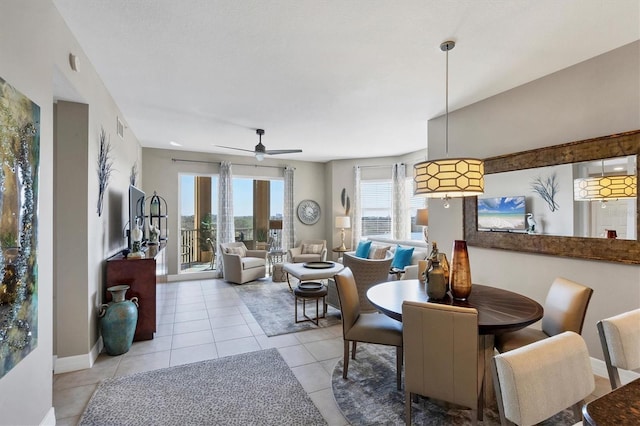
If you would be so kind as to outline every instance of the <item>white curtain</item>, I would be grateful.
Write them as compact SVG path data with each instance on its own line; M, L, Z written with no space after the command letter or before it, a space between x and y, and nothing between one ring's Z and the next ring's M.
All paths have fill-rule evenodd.
M395 163L392 168L392 238L398 240L410 240L410 216L408 203L408 199L406 191L406 166L402 163Z
M354 196L351 204L352 210L352 242L351 244L352 250L355 250L360 240L362 232L361 225L361 170L359 166L355 166L354 169Z
M217 252L216 269L218 278L223 276L223 264L219 246L220 243L229 243L235 241L235 233L233 207L233 186L232 167L231 163L227 161L223 161L220 165L219 178L217 224L217 237L218 247L216 248Z
M284 170L284 204L282 238L282 249L284 252L293 247L295 243L294 224L294 191L293 187L294 183L294 167L287 166Z

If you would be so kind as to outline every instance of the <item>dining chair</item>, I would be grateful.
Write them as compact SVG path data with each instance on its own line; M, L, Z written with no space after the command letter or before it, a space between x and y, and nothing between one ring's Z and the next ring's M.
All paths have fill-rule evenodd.
M349 343L352 343L351 355L352 359L356 359L357 342L396 346L397 390L401 390L402 380L403 344L402 323L378 313L361 313L358 291L352 271L347 267L334 276L339 300L343 327L344 350L343 369L343 379L347 378L349 362Z
M528 345L494 356L492 362L492 374L501 422L502 426L514 424L525 426L533 425L551 417L567 408L573 407L574 419L581 419L581 408L584 403L584 399L595 390L595 382L589 355L585 341L578 333L568 331Z
M586 313L593 290L576 282L558 276L553 282L548 292L544 306L544 315L542 319L541 329L526 327L516 331L500 334L495 337L495 348L501 353L506 352L566 331L572 331L581 334Z
M612 389L615 389L621 385L618 369L629 370L635 370L640 369L640 309L631 311L602 320L597 323L597 327L603 351L606 366Z
M464 406L472 410L471 420L475 425L477 420L482 420L483 406L483 397L482 386L484 374L484 364L483 357L479 350L478 314L476 309L431 303L404 301L402 305L403 319L403 336L405 356L405 421L407 425L411 424L411 415L412 395L416 394Z

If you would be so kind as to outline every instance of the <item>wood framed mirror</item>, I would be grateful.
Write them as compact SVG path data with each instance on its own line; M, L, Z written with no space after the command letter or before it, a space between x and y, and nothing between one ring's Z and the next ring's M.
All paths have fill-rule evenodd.
M463 200L464 224L464 237L468 245L473 246L588 259L599 260L629 264L640 264L640 198L635 197L635 239L620 239L560 236L551 235L503 232L487 232L478 230L477 197L468 197ZM505 155L485 159L485 174L491 174L549 166L635 155L635 170L637 180L640 160L640 130L628 132Z

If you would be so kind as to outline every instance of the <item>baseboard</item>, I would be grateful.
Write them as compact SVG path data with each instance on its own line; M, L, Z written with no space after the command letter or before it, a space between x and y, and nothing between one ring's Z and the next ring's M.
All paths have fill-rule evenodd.
M201 271L203 272L182 273L184 274L167 275L166 280L167 282L186 281L192 280L213 279L218 278L216 271Z
M39 424L41 425L39 426L55 426L56 424L55 411L55 407L51 407L45 416Z
M603 377L607 379L609 378L605 362L601 360L591 357L591 364L593 372L595 375ZM640 374L633 371L625 370L618 370L621 382L623 383L627 383L636 379L640 378Z
M91 368L101 351L102 351L103 345L102 337L100 337L89 353L85 354L61 358L56 356L54 359L54 374L58 374L63 373Z

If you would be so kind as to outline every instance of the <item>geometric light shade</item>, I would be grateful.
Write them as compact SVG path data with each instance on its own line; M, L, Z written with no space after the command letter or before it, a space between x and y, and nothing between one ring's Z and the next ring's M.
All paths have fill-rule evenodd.
M574 201L581 201L616 199L633 198L637 197L637 177L634 175L614 175L610 176L605 176L574 179Z
M484 161L479 159L469 158L446 158L435 160L422 162L414 165L414 195L428 197L451 198L455 197L476 196L484 193Z

